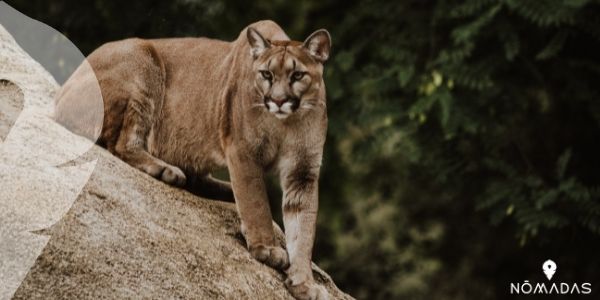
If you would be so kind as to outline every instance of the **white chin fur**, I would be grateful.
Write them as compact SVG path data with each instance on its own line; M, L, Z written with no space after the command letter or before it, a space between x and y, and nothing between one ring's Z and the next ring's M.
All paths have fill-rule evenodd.
M282 113L278 112L280 113L274 113L275 117L279 119L284 119L288 117L290 115L286 113Z

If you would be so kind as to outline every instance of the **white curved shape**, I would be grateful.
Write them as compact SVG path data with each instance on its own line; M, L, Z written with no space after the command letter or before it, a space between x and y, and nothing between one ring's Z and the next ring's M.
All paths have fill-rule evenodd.
M32 57L40 54L26 53L21 47L49 51L54 50L55 54L66 53L67 63L76 66L81 64L80 70L91 72L90 64L85 63L81 52L61 34L48 26L24 16L3 2L0 2L0 80L5 80L0 87L0 144L0 300L10 299L51 237L31 232L49 227L61 220L69 210L89 179L96 165L95 158L91 162L66 164L83 155L92 148L102 126L103 114L103 103L98 83L94 76L86 88L88 97L77 102L75 110L67 118L96 129L88 139L74 134L55 122L52 117L55 104L53 98L59 87L55 79L44 69L43 65L52 70L52 56L46 61L35 61ZM11 34L27 38L15 41ZM60 73L53 74L60 80L65 80ZM3 119L3 115L9 116L10 120ZM26 45L26 41L33 41L31 45Z
M18 12L2 1L0 5L0 79L6 79L17 85L24 93L24 108L10 132L0 146L0 162L26 166L57 166L76 159L85 153L93 146L99 135L102 126L104 110L101 90L94 73L81 52L61 33L42 23L32 19ZM58 87L56 80L44 68L40 63L55 68L55 76L62 80L61 70L53 65L80 66L77 71L86 73L89 78L86 82L84 98L72 102L71 107L61 110L62 115L61 119L66 120L72 131L77 132L79 128L91 128L86 135L87 139L56 140L54 133L66 130L53 121L55 104L53 98L39 95L54 95ZM48 52L54 51L55 55L51 57L40 57L44 61L23 65L22 61L36 61L20 48L42 50ZM65 54L60 63L52 62L61 53ZM19 45L12 36L25 36ZM26 153L20 149L29 149ZM37 74L33 78L30 74Z

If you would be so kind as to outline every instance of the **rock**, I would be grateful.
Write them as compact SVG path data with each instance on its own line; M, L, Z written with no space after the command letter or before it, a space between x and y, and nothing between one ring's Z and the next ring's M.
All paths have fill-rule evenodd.
M249 255L240 231L240 224L234 205L200 198L183 190L166 185L129 166L103 149L96 146L85 152L86 141L52 122L41 108L49 105L58 86L43 68L24 53L0 25L0 79L6 79L0 85L1 106L0 135L7 138L0 148L0 203L0 299L61 299L183 298L206 299L293 299L284 286L284 274L258 262ZM315 280L326 287L333 299L353 299L337 288L328 275L314 265ZM41 147L49 158L22 161L29 153L36 153ZM75 153L85 154L76 160L70 160ZM27 110L35 111L28 123ZM25 137L36 137L25 143ZM15 116L22 109L21 116Z

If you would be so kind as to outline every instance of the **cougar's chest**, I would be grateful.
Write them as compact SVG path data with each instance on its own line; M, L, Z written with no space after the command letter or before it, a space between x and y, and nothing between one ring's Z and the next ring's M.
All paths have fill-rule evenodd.
M252 148L252 155L258 163L266 169L272 168L278 158L281 146L281 141L277 138L263 134L257 139L257 143Z
M290 122L284 123L272 116L266 111L263 116L254 119L253 126L248 126L244 128L245 134L244 133L245 142L250 146L245 149L250 149L249 154L266 170L271 170L277 165L279 160L288 153L293 151L298 145L301 137L297 129L301 128L298 124Z

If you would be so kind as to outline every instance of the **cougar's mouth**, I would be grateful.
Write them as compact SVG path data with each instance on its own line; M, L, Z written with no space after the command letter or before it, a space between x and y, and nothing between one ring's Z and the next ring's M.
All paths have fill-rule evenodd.
M274 113L275 117L279 119L283 119L287 118L290 114L291 113L287 113L280 111Z

